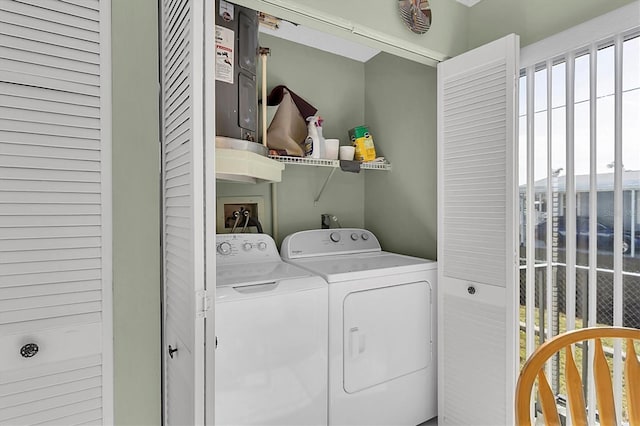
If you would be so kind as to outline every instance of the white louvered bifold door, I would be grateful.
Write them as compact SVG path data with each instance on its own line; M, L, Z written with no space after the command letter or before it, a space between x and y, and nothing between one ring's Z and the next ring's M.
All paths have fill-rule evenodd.
M206 155L215 148L213 121L214 111L209 107L213 102L213 94L209 92L214 84L213 68L210 68L210 82L206 79L205 70L208 63L205 54L213 44L213 1L162 0L161 6L162 160L163 222L163 261L164 315L163 324L164 346L164 386L163 395L165 424L176 425L213 424L213 412L205 414L205 399L213 408L213 395L205 395L206 390L213 389L213 364L205 366L215 347L214 336L211 345L205 346L205 333L208 329L213 336L213 312L206 312L208 300L212 300L213 294L205 296L207 277L215 276L215 254L207 248L215 247L215 228L211 229L211 215L215 215L215 204L209 205L206 200L215 200L215 175L213 154ZM213 256L213 262L207 262L207 252L209 257ZM211 284L215 289L215 279L210 279Z
M0 425L42 424L112 424L112 378L111 225L111 144L110 1L0 0Z
M516 148L515 107L519 42L517 36L511 35L446 61L438 65L438 248L439 280L438 304L439 354L439 424L513 425L513 399L517 370L517 267L515 214L516 210Z

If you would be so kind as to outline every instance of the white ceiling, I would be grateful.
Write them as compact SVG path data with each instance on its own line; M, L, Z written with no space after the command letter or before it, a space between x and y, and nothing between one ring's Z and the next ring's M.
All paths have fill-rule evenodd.
M298 25L282 20L280 23L280 28L276 30L260 25L259 31L263 33L318 49L362 62L366 62L374 56L378 54L380 51L336 36Z

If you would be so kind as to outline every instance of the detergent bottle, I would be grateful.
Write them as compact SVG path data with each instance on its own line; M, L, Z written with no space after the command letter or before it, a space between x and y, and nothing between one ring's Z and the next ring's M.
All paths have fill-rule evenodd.
M305 141L305 153L306 157L318 159L324 158L324 139L322 133L322 127L323 119L319 116L308 116L307 121L308 135Z

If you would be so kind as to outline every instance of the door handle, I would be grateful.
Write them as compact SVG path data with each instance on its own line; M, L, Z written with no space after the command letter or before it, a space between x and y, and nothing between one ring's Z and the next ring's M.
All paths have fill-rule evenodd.
M39 346L35 343L28 343L21 347L20 352L21 356L25 358L30 358L34 356L38 353L39 349Z
M358 327L354 327L350 329L350 346L351 358L354 359L358 357L364 350L364 341L363 336L361 336L360 332Z
M178 348L177 347L173 348L172 347L170 344L168 347L168 352L171 359L173 359L174 356L172 355L176 352L178 352Z

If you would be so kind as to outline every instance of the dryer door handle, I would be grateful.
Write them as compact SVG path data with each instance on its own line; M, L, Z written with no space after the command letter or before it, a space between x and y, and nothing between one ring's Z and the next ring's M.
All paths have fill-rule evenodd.
M354 359L356 358L364 351L365 347L364 335L361 334L358 327L352 327L350 330L350 346L351 358Z

